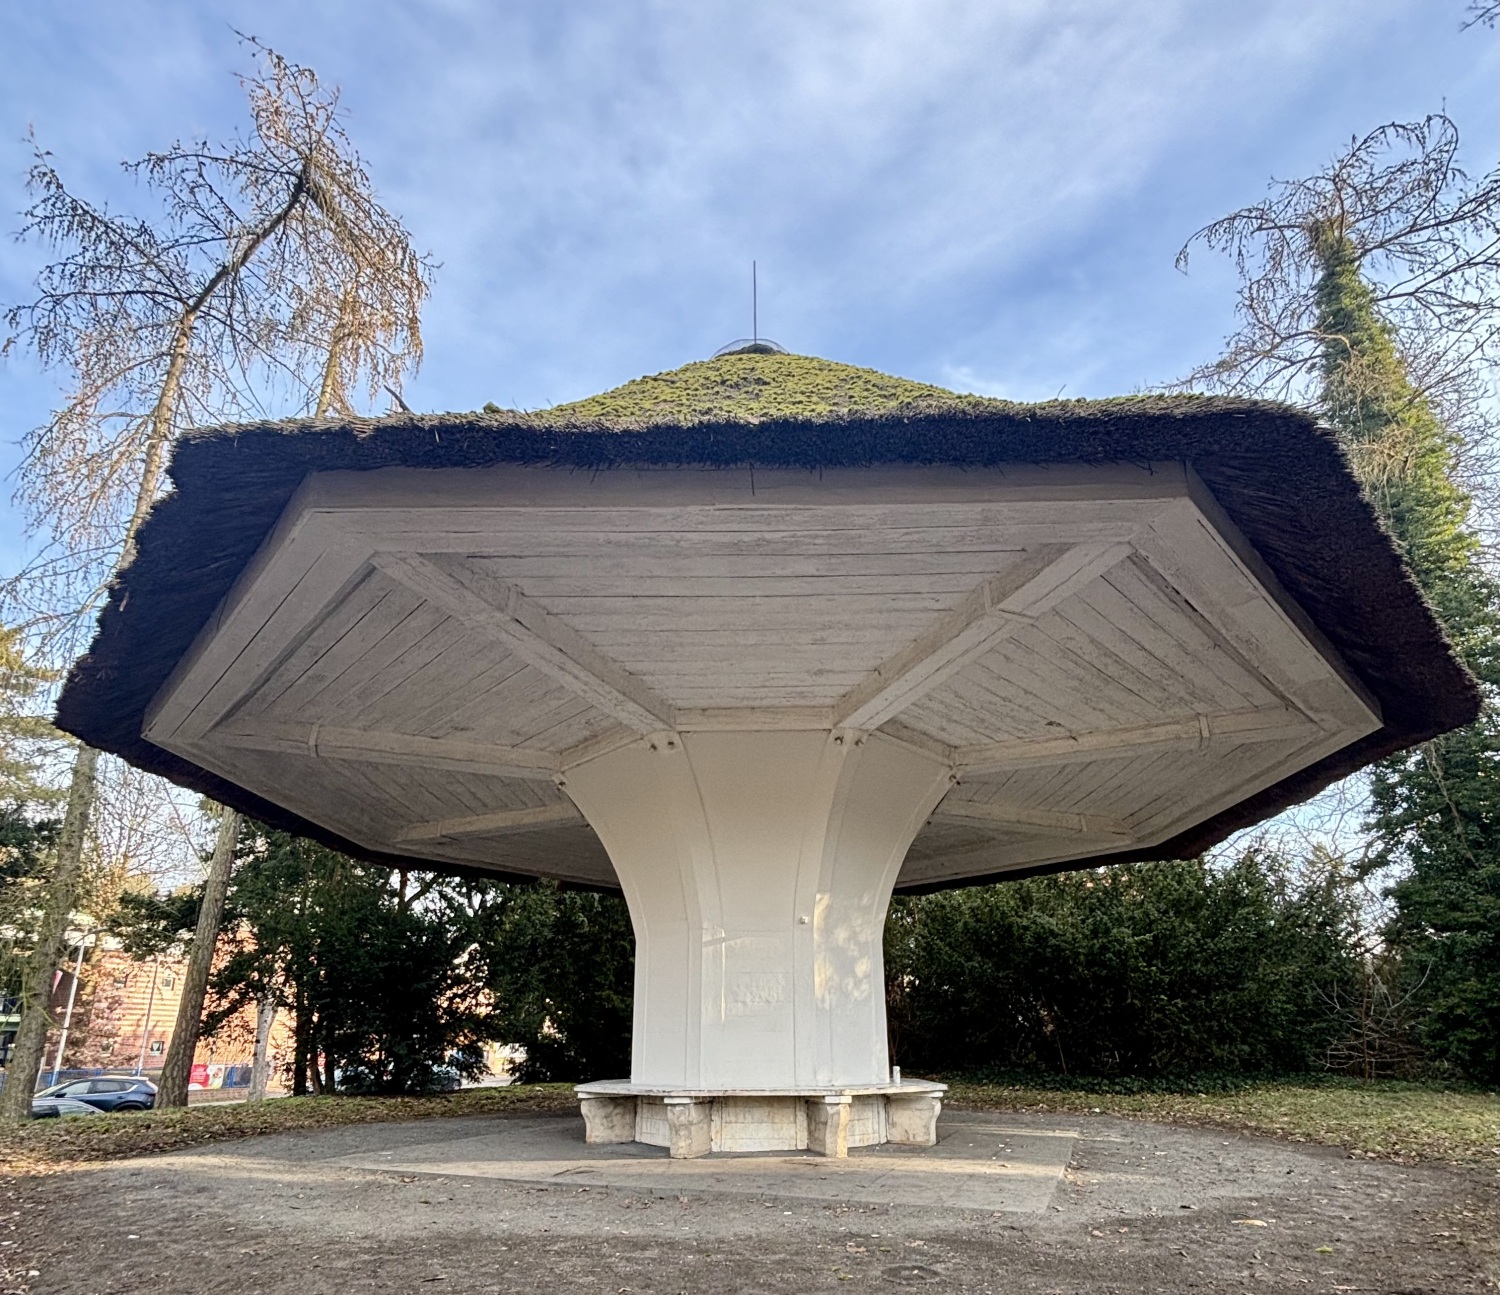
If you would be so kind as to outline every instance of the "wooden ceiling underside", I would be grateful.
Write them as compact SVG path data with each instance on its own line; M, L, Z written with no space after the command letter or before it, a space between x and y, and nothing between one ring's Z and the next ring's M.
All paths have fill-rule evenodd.
M310 481L152 707L144 733L152 741L373 849L609 885L614 877L603 849L556 783L569 767L652 733L720 728L859 728L940 752L960 778L911 849L899 885L978 875L1159 842L1378 727L1376 708L1194 480L1177 465L1002 472L908 469L824 474L614 473L599 480L548 470L343 474Z

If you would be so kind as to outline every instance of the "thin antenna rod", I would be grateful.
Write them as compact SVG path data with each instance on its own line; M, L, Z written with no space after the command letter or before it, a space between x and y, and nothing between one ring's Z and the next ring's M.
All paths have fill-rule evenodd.
M756 262L752 259L752 342L758 342L758 287Z

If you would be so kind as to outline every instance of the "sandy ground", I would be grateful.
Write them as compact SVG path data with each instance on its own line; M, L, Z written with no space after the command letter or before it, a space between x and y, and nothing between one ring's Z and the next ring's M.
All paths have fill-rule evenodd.
M470 1118L276 1136L10 1182L0 1203L0 1290L107 1295L225 1292L312 1295L397 1291L570 1293L805 1292L927 1286L935 1291L1097 1293L1232 1291L1454 1293L1496 1289L1496 1205L1492 1176L1475 1171L1352 1160L1339 1151L1119 1120L962 1113L944 1116L941 1145L929 1151L872 1148L839 1165L795 1154L669 1162L652 1149L584 1147L577 1117Z

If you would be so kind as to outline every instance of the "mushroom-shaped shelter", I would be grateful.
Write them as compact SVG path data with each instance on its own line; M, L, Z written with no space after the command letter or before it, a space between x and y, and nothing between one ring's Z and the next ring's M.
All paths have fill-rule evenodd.
M59 724L87 741L259 818L366 858L623 889L638 939L632 1077L581 1088L591 1137L670 1144L675 1154L930 1139L941 1086L892 1081L886 1050L880 935L890 894L1202 850L1378 757L1470 720L1478 697L1325 429L1288 406L1195 396L1021 405L972 397L803 356L728 354L551 411L249 425L190 433L175 449L172 492L157 505L59 704Z

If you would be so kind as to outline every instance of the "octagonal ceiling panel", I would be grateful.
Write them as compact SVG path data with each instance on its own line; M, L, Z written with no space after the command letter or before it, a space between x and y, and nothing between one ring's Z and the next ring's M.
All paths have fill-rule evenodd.
M151 741L373 849L609 885L609 860L566 796L567 770L604 752L666 730L852 727L941 753L958 781L913 846L898 885L920 884L1151 845L1379 727L1377 708L1185 468L1169 465L990 469L843 469L822 474L676 471L587 475L543 469L326 474L311 478L150 709L144 733Z

